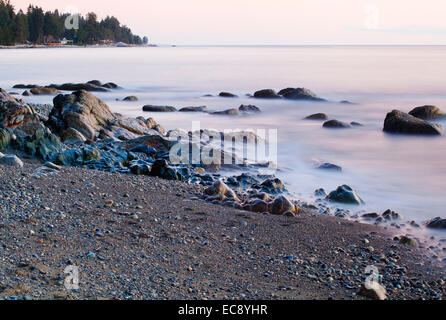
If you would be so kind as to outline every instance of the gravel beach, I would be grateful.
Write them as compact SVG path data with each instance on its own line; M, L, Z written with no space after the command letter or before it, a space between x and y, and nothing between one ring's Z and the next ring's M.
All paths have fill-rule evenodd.
M296 217L263 215L212 204L200 199L204 187L177 181L169 181L153 177L111 173L64 166L58 173L33 175L42 165L35 160L25 159L24 168L0 167L0 298L6 299L233 299L365 299L357 292L367 276L363 273L368 265L375 265L378 269L389 299L442 299L446 295L444 264L428 260L423 248L409 246L394 240L394 231L309 212L302 212ZM80 281L78 290L67 290L64 285L64 270L69 265L78 266Z

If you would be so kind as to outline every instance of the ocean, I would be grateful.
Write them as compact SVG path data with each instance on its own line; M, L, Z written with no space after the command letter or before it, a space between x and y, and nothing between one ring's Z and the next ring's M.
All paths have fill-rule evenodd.
M321 188L330 191L343 184L351 186L367 204L359 208L348 208L354 211L383 213L388 208L400 213L407 219L421 223L437 216L446 217L446 136L435 137L390 135L382 131L386 113L396 109L407 112L420 105L435 105L446 111L446 46L238 46L206 47L202 46L174 47L111 48L17 49L0 50L1 87L9 91L18 91L11 86L19 83L47 85L51 83L84 82L95 79L119 84L123 89L95 94L109 105L113 111L129 116L151 116L168 130L178 128L190 130L193 121L200 121L201 128L226 129L278 129L278 176L284 180L295 198L314 201L314 190ZM145 104L173 106L179 108L189 106L207 106L210 111L237 108L242 104L254 104L262 110L260 114L231 116L217 116L204 113L146 113L141 110ZM246 95L265 88L279 90L288 87L306 87L330 101L325 103L313 102L252 99ZM306 116L320 112L326 113L332 118L347 122L356 121L364 126L343 130L322 129L322 122L303 120ZM344 168L342 173L314 169L317 162L329 162ZM22 97L25 101L37 103L51 103L52 96ZM217 96L222 90L237 94L239 98L222 98ZM130 95L135 95L140 99L136 102L116 101ZM340 100L348 100L355 104L339 104ZM436 121L445 126L446 120ZM214 97L203 97L209 93Z

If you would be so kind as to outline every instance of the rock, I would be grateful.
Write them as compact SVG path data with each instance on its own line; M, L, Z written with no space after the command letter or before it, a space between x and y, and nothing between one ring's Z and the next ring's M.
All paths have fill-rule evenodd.
M330 120L326 122L323 125L324 128L351 128L351 125L347 123L339 121L340 120Z
M59 171L63 168L51 162L47 161L44 165L46 167L54 170Z
M0 128L0 150L3 149L4 149L10 145L11 141L11 134L8 129L2 128Z
M277 215L281 215L285 213L286 212L296 213L296 209L295 205L290 202L286 197L283 196L279 196L281 197L276 198L272 204L271 213Z
M227 92L223 92L219 93L220 98L221 97L232 98L238 97L237 95Z
M363 214L361 217L367 220L373 220L379 217L380 216L376 213L365 213L367 214Z
M63 132L69 128L73 128L82 134L86 139L94 141L97 135L100 130L107 127L108 123L116 118L107 105L90 93L84 90L80 90L67 95L60 94L53 99L54 107L49 116L49 125L63 136Z
M135 96L128 96L124 98L123 101L138 101L139 99Z
M74 142L79 141L84 142L87 140L80 132L73 128L69 128L64 131L63 131L61 135L62 141L66 142L71 141L69 142Z
M426 224L427 228L434 229L446 229L446 219L442 219L441 217L438 217L431 220Z
M399 220L403 219L403 216L400 214L393 211L389 209L382 214L382 216L383 218L390 221L393 220Z
M96 86L101 87L102 85L101 81L97 80L92 80L87 82L88 84L92 84Z
M118 147L127 150L132 150L137 147L141 149L144 145L149 149L153 149L157 152L168 153L171 146L175 144L168 140L158 135L149 135L143 136L138 138L122 142L117 144Z
M347 185L342 185L344 186L339 186L336 190L331 192L327 197L326 199L332 202L336 202L349 204L360 205L364 204L364 201L358 196L356 192L351 189L352 188Z
M23 126L29 123L35 124L40 122L38 117L34 109L23 101L24 100L17 99L9 94L4 90L0 88L0 127L13 129L19 127Z
M278 178L269 178L271 179L266 179L266 180L262 182L260 186L263 191L270 193L281 193L286 191L285 184Z
M34 95L53 95L58 94L58 90L56 88L46 87L35 87L30 90L30 94L31 93Z
M445 132L442 126L438 124L434 124L397 110L393 110L393 111L387 114L384 124L384 131L390 133L409 134L432 135L441 135Z
M24 164L23 163L16 155L4 155L4 156L0 158L0 165L13 167L18 168L22 168Z
M314 191L315 196L320 197L326 197L327 195L324 189L322 188L318 188L320 189L315 190L315 193Z
M230 109L223 111L213 112L210 114L215 115L238 115L238 113L239 113L237 109Z
M170 167L168 162L164 159L157 159L152 166L150 173L151 176L160 177L167 180L183 180L183 177L179 174L178 174L176 170Z
M274 90L270 89L262 89L264 90L260 90L254 93L254 98L269 99L280 99L281 97L281 96L277 94Z
M25 85L23 84L17 84L13 86L13 88L18 89L31 89L36 87L40 87L38 85L32 84Z
M203 112L207 111L207 107L205 106L199 106L197 107L191 106L189 107L185 107L180 109L179 111L182 112Z
M400 243L415 247L419 246L418 245L417 241L413 239L408 237L409 236L401 236L399 240Z
M218 180L213 183L213 185L209 187L204 191L206 195L215 196L222 195L228 198L234 199L238 201L238 198L235 192L230 188L222 181Z
M439 109L438 107L429 105L425 105L427 106L422 106L414 108L413 110L409 112L409 115L411 115L417 118L425 120L431 120L443 118L446 116L446 114Z
M306 117L306 118L303 119L306 120L327 120L329 119L328 115L327 115L324 113L317 113Z
M31 96L32 95L30 91L26 90L22 93L22 96Z
M151 167L149 163L145 161L141 160L135 160L131 162L130 163L130 168L131 172L137 175L149 175L151 172Z
M158 106L150 105L146 105L144 106L143 107L143 111L148 112L174 112L178 110L174 107L170 106Z
M338 166L334 164L328 163L324 163L317 167L317 169L326 170L328 170L342 172L342 167Z
M319 97L313 92L311 90L304 88L287 88L282 90L278 93L278 94L286 99L295 100L300 100L317 101L321 102L326 100Z
M253 105L242 105L239 107L239 111L246 112L251 112L256 113L261 112L260 108L257 107Z
M362 127L363 125L361 123L355 122L351 122L350 124L351 126Z
M250 196L251 199L257 199L265 201L265 202L269 202L271 200L269 195L266 193L264 192L260 192L262 193L256 193Z
M373 282L371 285L367 286L364 283L361 287L358 293L359 295L375 300L386 300L387 298L386 294L387 294L386 290L382 285L377 282Z
M102 87L109 89L118 89L119 87L118 85L112 82L108 82L108 83L102 85Z
M56 84L52 84L46 87L51 87L59 90L66 91L77 91L84 90L90 92L107 92L108 90L102 86L98 86L94 84L90 83L67 83L59 85Z
M260 199L256 199L250 204L248 210L254 212L258 213L269 212L270 210L270 206L267 202Z

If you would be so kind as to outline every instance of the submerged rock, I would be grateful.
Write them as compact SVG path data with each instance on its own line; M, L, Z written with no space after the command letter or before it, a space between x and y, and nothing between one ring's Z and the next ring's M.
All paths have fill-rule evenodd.
M35 87L30 90L30 93L34 95L54 95L58 94L59 91L55 88L49 87Z
M324 163L317 167L317 169L326 170L342 172L342 167L338 166L334 164L328 163Z
M138 101L139 99L135 96L128 96L124 98L123 101Z
M264 90L260 90L254 93L254 98L269 99L280 99L281 97L281 96L277 94L274 90L270 89L262 89Z
M230 109L223 111L213 112L210 114L215 115L238 115L238 113L239 113L237 109Z
M194 107L196 106L192 106L188 107L185 107L180 109L179 111L182 112L203 112L207 111L207 107L206 106L202 106Z
M439 109L438 107L429 105L425 105L427 106L422 106L414 108L413 110L409 112L409 115L411 115L417 118L425 120L431 120L443 118L446 116L446 114Z
M382 216L383 218L390 221L395 220L399 220L403 219L403 216L400 214L396 212L389 209L382 214Z
M337 120L330 120L326 122L323 125L324 128L351 128L351 125L347 123Z
M281 90L278 94L286 99L293 100L301 100L316 101L321 102L326 101L325 99L318 97L315 93L308 89L304 88L288 88Z
M220 98L221 97L234 98L238 97L237 95L227 92L223 92L219 93Z
M174 112L178 110L174 107L170 106L158 106L150 105L146 105L144 106L143 107L143 111L148 112Z
M336 202L349 204L360 205L364 204L364 202L359 196L352 188L347 185L342 185L344 186L339 186L336 190L331 192L327 197L326 199L332 202Z
M398 110L394 110L387 114L384 124L384 131L390 133L410 134L431 135L441 135L445 132L442 126L438 124L434 124L405 113Z
M431 220L426 224L427 228L434 229L446 229L446 219L442 219L441 217L438 217Z
M246 112L250 112L257 113L261 112L260 108L257 107L253 105L242 105L239 107L239 111Z
M327 120L329 119L328 115L327 115L324 113L317 113L306 117L306 118L303 119L306 120Z

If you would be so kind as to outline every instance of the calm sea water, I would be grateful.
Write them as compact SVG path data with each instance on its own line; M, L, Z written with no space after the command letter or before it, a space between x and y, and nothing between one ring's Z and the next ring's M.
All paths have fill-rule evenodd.
M16 83L31 83L44 84L70 82L82 82L94 79L116 82L125 89L97 95L109 104L113 111L131 116L150 115L141 111L144 104L169 105L177 107L206 105L210 110L222 110L249 103L257 105L264 112L250 116L220 117L204 114L155 114L151 115L167 129L182 128L190 130L192 120L201 120L201 127L219 129L278 128L278 165L286 170L278 174L288 183L290 189L300 198L311 199L314 190L321 187L329 191L344 183L352 186L367 203L363 210L381 212L389 208L402 213L406 218L421 222L437 216L446 217L446 137L393 136L382 133L383 121L387 112L396 108L407 112L419 105L434 104L446 111L446 47L352 47L320 46L314 47L203 47L107 48L8 50L0 50L0 87L10 90ZM281 89L289 86L310 88L322 97L335 101L347 99L357 104L321 103L253 100L244 95L265 88ZM348 130L328 130L322 128L322 123L301 120L306 116L318 112L325 112L332 118L344 121L357 121L365 126ZM327 161L343 167L344 173L331 173L314 169L314 161ZM202 96L206 94L217 94L221 91L231 91L242 98L232 99ZM131 103L115 101L131 94L138 96L140 101ZM51 97L26 97L25 101L50 103Z

